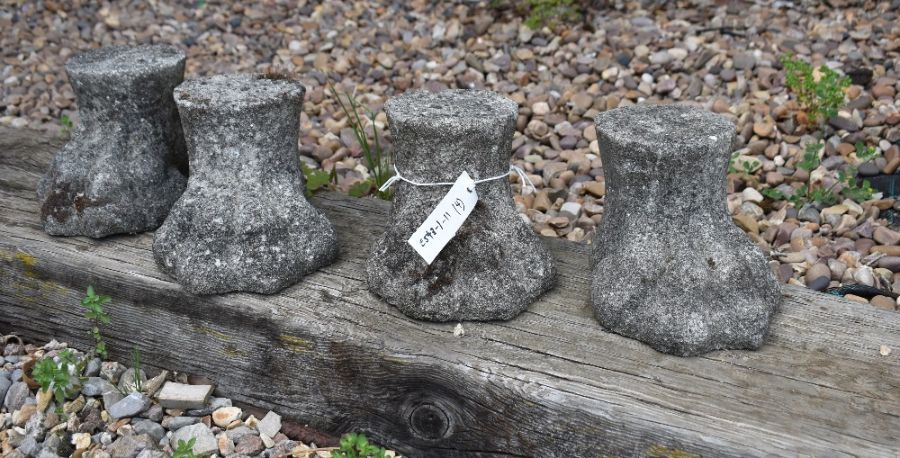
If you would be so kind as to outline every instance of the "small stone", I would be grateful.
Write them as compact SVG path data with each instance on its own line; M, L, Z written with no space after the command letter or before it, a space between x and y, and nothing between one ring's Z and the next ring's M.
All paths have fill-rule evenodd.
M877 99L886 98L893 98L895 94L895 91L893 87L888 85L877 85L872 88L871 92L873 97Z
M567 217L572 220L577 219L581 212L582 205L576 202L565 202L560 209L560 214L563 214Z
M269 411L259 422L256 429L262 434L264 434L270 437L274 437L281 429L281 416L271 411Z
M177 431L183 427L198 423L200 421L200 417L181 416L165 417L162 422L162 426L172 431Z
M12 412L21 408L30 394L27 384L23 382L15 382L7 390L3 405L7 408L7 412Z
M63 412L67 414L72 414L80 412L84 407L86 403L84 396L78 396L77 398L71 401L63 403Z
M376 55L376 59L379 64L385 68L389 69L393 68L394 64L394 57L389 54L385 53L379 53Z
M235 444L235 453L241 455L253 456L261 452L265 449L263 442L259 436L251 435L247 435Z
M95 377L99 375L101 370L102 362L103 361L99 358L96 357L89 360L85 368L84 375L86 377Z
M275 444L275 440L270 437L269 436L264 434L260 434L260 438L264 444L265 448L272 448Z
M150 401L143 393L134 392L125 397L111 406L106 406L110 416L115 419L128 418L136 415L144 411L149 407Z
M745 201L756 202L761 202L765 199L762 194L754 188L750 187L746 187L742 192L742 196Z
M136 458L168 458L169 456L168 454L160 450L144 449L138 454Z
M582 110L586 110L590 108L593 104L594 99L591 95L585 92L579 92L572 97L571 101L575 108Z
M873 235L873 239L877 241L880 245L897 245L900 240L900 232L894 231L883 226L879 226L875 228Z
M143 412L141 416L142 417L155 422L158 423L163 419L164 415L164 410L159 404L153 403L147 411Z
M158 423L148 420L143 420L132 423L132 428L135 434L146 434L153 438L157 443L165 436L166 432L164 428Z
M733 58L733 67L738 70L747 70L751 69L755 66L756 60L752 53L749 52L737 53Z
M202 423L195 424L183 427L174 432L170 440L170 444L176 445L181 441L188 442L192 439L196 439L192 449L195 454L202 456L208 456L218 451L218 443L210 428Z
M15 426L24 427L26 423L31 417L31 416L37 412L37 406L34 404L27 404L18 409L13 411L11 421Z
M825 208L820 213L822 217L826 217L829 215L842 215L850 209L846 205L838 204L833 206Z
M767 184L773 187L775 187L783 183L784 183L785 179L784 175L776 171L771 172L767 172L765 175L765 179Z
M169 381L165 383L157 395L158 402L163 408L172 409L200 409L205 406L209 397L213 390L213 385L191 385L178 383Z
M658 51L650 55L650 59L651 64L655 64L662 65L668 63L672 61L673 57L668 51L662 50L664 51Z
M21 452L26 456L37 456L40 451L40 445L35 437L29 435L25 437L25 438L17 449L17 451Z
M835 116L828 120L829 124L836 129L843 130L850 132L855 132L859 130L859 126L851 120L840 116Z
M216 437L219 452L221 456L228 456L232 455L235 451L235 445L233 441L228 438L227 434L223 432L224 433L219 433Z
M819 277L807 283L807 287L812 290L817 291L823 291L828 288L831 280L827 277Z
M655 88L655 92L659 94L667 94L673 91L677 86L675 79L666 78L661 80L657 83Z
M720 98L715 100L712 106L712 110L717 113L729 113L731 108L730 102Z
M26 434L35 438L39 441L43 441L47 429L45 424L46 416L41 412L37 411L30 416L26 422L25 426Z
M896 309L896 301L892 298L880 295L878 295L873 297L870 301L871 305L875 307L880 309L892 311Z
M878 245L880 246L875 246L871 247L870 252L875 253L883 253L888 256L900 256L900 246L894 245L888 246L884 246Z
M44 412L49 405L49 403L53 400L54 394L52 391L48 390L38 389L36 396L37 407L39 412Z
M76 433L72 435L71 442L76 450L86 450L90 446L92 442L90 434L86 433Z
M156 442L148 435L143 435L127 434L120 437L105 449L112 457L119 458L136 458L141 451L148 449L152 450L156 448Z
M105 362L101 364L100 376L115 385L118 384L120 377L126 368L121 364L117 362Z
M81 389L82 394L93 397L97 396L101 396L106 392L117 388L105 379L100 377L88 377L83 383Z
M753 132L760 137L768 138L772 136L774 132L775 122L770 118L763 121L753 123Z
M546 115L550 112L550 108L548 102L538 102L532 105L532 110L533 114L540 116Z
M826 263L822 262L818 262L808 269L805 275L805 278L807 286L818 291L823 291L830 280L831 276L831 272ZM823 287L820 280L816 286L821 286L821 289L812 288L812 283L821 278L825 278L824 286Z
M108 407L114 405L120 401L125 397L115 388L108 390L102 394L103 405Z
M247 426L237 426L237 427L230 429L225 432L228 438L234 442L240 441L244 436L249 435L259 435L258 431L254 430Z
M0 399L5 399L6 394L8 390L13 383L10 378L4 377L0 377Z
M802 207L798 213L798 219L801 221L813 222L818 223L820 219L820 215L818 210L812 205L807 204Z
M583 188L586 191L590 194L596 197L601 197L605 196L606 190L605 181L590 181L584 183Z
M874 286L875 279L873 269L868 266L864 265L857 268L853 275L853 279L860 284L868 286Z
M225 428L234 421L240 419L243 411L237 407L223 407L216 410L212 413L212 419L215 424L220 427Z

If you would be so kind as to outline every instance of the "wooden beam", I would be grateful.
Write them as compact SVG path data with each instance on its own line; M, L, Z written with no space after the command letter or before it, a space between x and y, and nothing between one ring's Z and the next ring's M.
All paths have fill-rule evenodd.
M340 238L340 260L278 295L233 294L204 297L190 295L156 269L150 251L152 233L100 239L49 237L41 230L33 188L59 142L40 140L34 132L2 129L0 141L0 333L16 331L31 339L60 338L87 347L89 326L77 304L87 284L115 298L107 307L113 322L103 330L115 357L125 361L132 346L139 346L148 365L202 374L215 381L221 394L269 409L333 434L363 430L374 440L412 456L746 456L750 455L897 456L900 450L900 315L798 288L785 287L786 300L773 325L768 342L759 352L722 351L695 358L667 357L637 342L603 331L593 319L588 300L589 270L587 246L546 239L560 265L559 285L517 318L508 322L464 323L465 336L453 336L454 325L413 322L366 291L364 267L369 244L385 227L389 203L326 193L313 200L334 222ZM895 350L886 357L878 352L882 344Z

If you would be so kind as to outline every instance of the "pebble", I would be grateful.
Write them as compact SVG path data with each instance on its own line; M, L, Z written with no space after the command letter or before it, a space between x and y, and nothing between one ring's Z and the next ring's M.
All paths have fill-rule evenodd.
M14 382L8 389L5 396L3 405L6 409L8 413L20 409L30 395L30 392L26 383L22 382Z
M117 419L132 417L142 412L148 408L150 404L150 400L142 393L134 392L108 407L107 407L110 417Z
M256 429L262 434L264 434L270 437L275 437L281 429L281 416L270 410L259 422Z
M223 407L216 410L212 413L212 421L218 426L222 428L227 428L233 421L240 419L243 411L237 407Z
M170 381L165 383L157 394L160 405L165 408L172 409L199 409L204 407L213 389L213 385L191 385L173 382Z
M110 382L105 379L100 377L93 376L88 378L82 383L81 392L86 396L100 396L109 391L117 389Z
M900 240L900 232L894 231L882 226L878 226L880 227L875 228L873 235L873 239L877 242L882 245L897 245Z
M209 427L202 423L195 424L183 427L174 432L169 442L176 445L181 441L188 442L192 439L196 439L192 450L195 454L202 456L207 456L218 451L218 443L215 437Z
M532 105L532 111L534 115L541 116L545 115L550 112L550 108L548 103L544 102L538 102Z
M893 311L896 309L897 305L896 301L892 298L880 295L878 295L873 297L870 301L871 305L877 308L885 310Z
M826 289L831 278L831 271L826 263L817 263L808 269L805 275L806 283L809 288L819 291Z
M234 450L236 454L248 456L253 456L259 453L266 448L261 438L255 435L247 435L235 444L235 448Z
M152 437L157 443L165 436L166 432L165 428L156 422L149 420L141 420L132 424L132 428L135 434L146 434Z

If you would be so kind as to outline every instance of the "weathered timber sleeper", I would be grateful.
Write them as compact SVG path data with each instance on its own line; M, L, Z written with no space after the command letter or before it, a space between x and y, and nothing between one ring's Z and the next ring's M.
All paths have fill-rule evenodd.
M327 193L313 200L335 223L341 248L338 261L272 297L241 293L203 297L190 295L156 269L150 252L151 234L100 239L51 237L42 232L33 188L58 142L38 139L35 132L0 130L0 332L18 330L31 339L62 338L87 348L89 335L78 301L88 283L115 298L107 307L113 321L105 332L113 356L125 361L133 344L141 349L146 365L200 373L215 381L224 395L266 408L332 433L357 430L409 456L719 456L800 455L823 456L898 456L900 448L900 316L798 288L786 287L784 305L772 322L770 338L759 351L718 351L694 359L663 355L638 342L603 331L593 319L589 299L588 246L548 240L560 270L558 286L510 322L466 323L464 337L453 336L454 325L414 322L366 291L364 263L373 238L384 231L388 203ZM878 353L881 344L894 349L888 357Z

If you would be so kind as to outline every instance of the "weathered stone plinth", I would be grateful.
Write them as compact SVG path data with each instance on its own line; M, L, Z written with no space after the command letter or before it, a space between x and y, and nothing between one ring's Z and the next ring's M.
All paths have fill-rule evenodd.
M177 109L172 98L172 91L183 79L185 55L176 48L162 45L102 48L76 55L66 63L66 71L76 96L80 120L69 143L57 154L38 188L38 197L41 203L41 217L45 230L52 235L103 237L111 234L140 232L155 229L163 222L171 206L184 190L187 170L185 147Z
M607 111L595 119L607 186L605 214L596 236L593 258L592 302L597 319L608 330L643 341L659 351L687 356L719 349L756 349L763 344L771 318L781 300L780 290L760 250L733 224L726 208L726 174L735 128L727 118L694 108L645 105Z
M246 291L270 294L280 290L333 260L336 254L335 233L329 221L306 200L297 147L299 116L305 89L297 82L259 75L226 75L185 82L174 91L184 127L190 160L191 173L187 188L155 235L153 250L158 265L191 292L201 294Z
M390 229L374 244L367 266L367 281L370 289L410 317L432 321L509 319L521 312L534 300L554 284L555 270L550 253L515 210L508 178L476 184L478 203L456 235L429 266L406 242L448 191L450 186L426 187L399 181L394 196ZM490 92L452 90L438 93L414 92L390 99L385 106L395 147L394 162L402 175L415 182L453 182L465 170L475 181L507 173L517 112L516 103Z

